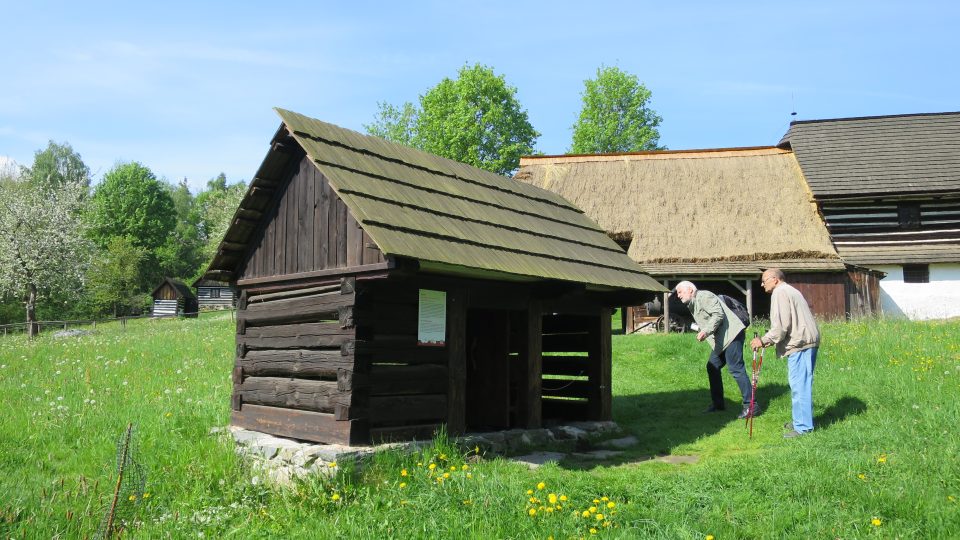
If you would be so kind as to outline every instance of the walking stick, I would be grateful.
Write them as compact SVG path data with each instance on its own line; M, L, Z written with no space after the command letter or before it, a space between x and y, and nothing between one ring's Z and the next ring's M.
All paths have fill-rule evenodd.
M759 356L759 362L756 349L753 351L752 372L752 392L747 417L745 421L749 429L749 437L752 438L752 433L754 413L756 400L756 392L763 361L763 349L761 346ZM754 338L758 337L757 332L754 332Z

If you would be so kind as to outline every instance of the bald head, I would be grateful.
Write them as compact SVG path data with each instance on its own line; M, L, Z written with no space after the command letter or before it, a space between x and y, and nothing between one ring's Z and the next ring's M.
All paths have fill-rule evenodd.
M773 289L785 280L785 274L778 268L770 268L763 272L761 280L761 285L765 292L769 293L773 291Z

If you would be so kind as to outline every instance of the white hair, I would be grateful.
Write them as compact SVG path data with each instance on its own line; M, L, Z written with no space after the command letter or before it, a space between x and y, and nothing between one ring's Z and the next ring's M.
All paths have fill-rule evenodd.
M693 291L697 291L697 287L693 283L689 281L682 281L675 286L674 290L684 289L688 289Z

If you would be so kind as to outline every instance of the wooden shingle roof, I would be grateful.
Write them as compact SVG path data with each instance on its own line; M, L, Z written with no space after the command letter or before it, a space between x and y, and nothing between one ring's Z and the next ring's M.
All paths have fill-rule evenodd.
M444 268L467 268L524 279L547 279L581 283L601 289L618 288L661 291L662 287L630 260L600 227L564 198L548 191L457 162L346 129L279 108L284 128L304 151L385 256L415 259L435 271L442 272ZM216 257L207 274L236 270ZM236 232L227 231L226 239L241 241Z
M819 198L906 195L949 192L960 190L960 112L800 121L792 122L788 131L780 142L780 146L792 148L813 194Z

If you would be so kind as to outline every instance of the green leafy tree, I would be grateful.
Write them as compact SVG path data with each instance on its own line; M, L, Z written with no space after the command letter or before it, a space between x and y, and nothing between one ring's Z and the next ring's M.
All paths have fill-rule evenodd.
M415 146L414 141L418 111L412 103L406 101L402 106L397 107L385 102L378 102L379 111L373 123L364 126L368 133L390 141L397 142L409 146Z
M495 74L491 68L478 64L461 67L456 79L445 78L420 97L418 108L407 102L400 108L382 103L375 123L365 126L369 133L500 174L509 174L516 170L521 156L531 154L539 133L534 129L516 97L516 89L508 85L503 77Z
M573 126L573 141L569 152L577 154L612 153L660 149L658 127L662 120L649 106L652 94L636 77L617 68L600 66L596 78L586 80L582 97L583 105L578 119Z
M90 186L90 171L83 161L80 155L74 151L68 143L59 144L49 140L47 148L36 151L32 167L23 171L22 176L26 178L37 187L44 188L50 188L62 186L69 183L79 183L86 187Z
M206 190L198 194L196 198L195 208L198 218L198 232L202 243L201 254L201 259L204 263L194 277L199 277L207 265L212 259L246 191L247 187L243 181L228 185L225 175L221 173L218 177L208 182Z
M175 185L166 185L174 205L176 217L176 223L173 233L157 251L159 264L166 275L187 278L197 273L200 266L203 262L202 250L203 242L200 236L199 226L200 216L197 210L196 198L189 191L186 179Z
M138 163L134 162L117 165L106 174L92 195L90 215L91 235L95 243L102 249L106 249L114 237L126 237L131 239L137 247L144 249L146 253L141 265L140 288L144 290L164 276L165 269L160 266L161 255L160 250L166 244L176 228L177 222L176 208L168 189L154 175L149 169Z
M110 311L116 317L130 313L132 307L140 302L140 267L146 256L146 251L131 238L123 236L109 238L106 246L93 261L88 276L88 282L90 301L101 313Z

